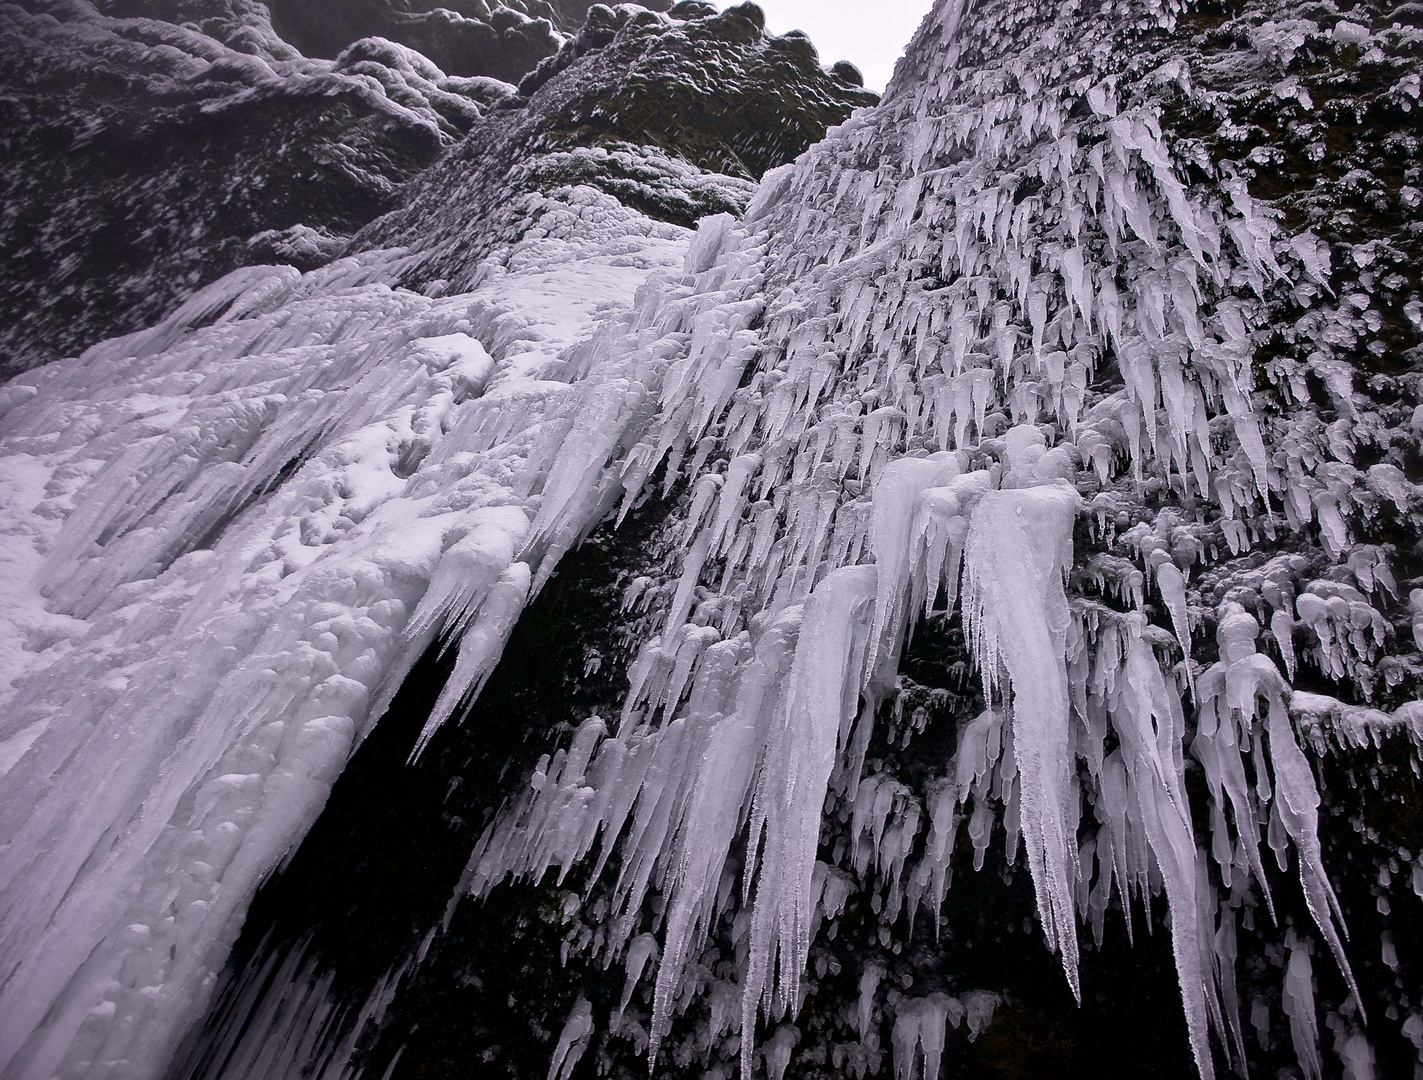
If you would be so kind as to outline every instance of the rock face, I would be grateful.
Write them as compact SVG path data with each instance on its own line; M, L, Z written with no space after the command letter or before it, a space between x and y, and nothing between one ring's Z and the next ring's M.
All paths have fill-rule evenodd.
M421 52L438 66L454 75L486 75L514 83L545 57L557 51L564 39L550 18L554 13L546 4L536 5L542 17L531 17L522 4L486 4L480 0L463 8L432 3L397 5L384 0L360 0L354 3L305 3L298 0L271 4L273 26L280 35L308 55L333 58L352 42L367 37L383 37Z
M71 4L6 6L0 25L0 53L4 62L0 230L8 257L0 274L0 376L82 349L99 339L147 326L199 286L238 266L274 260L314 268L341 251L351 233L394 204L399 187L437 159L485 110L514 92L493 80L448 78L423 57L387 42L358 42L333 62L306 61L259 20L225 19L209 27L227 40L154 19L106 17L81 0Z
M1358 1080L1423 1074L1423 549L1423 312L1416 132L1423 62L1413 9L1252 0L1234 6L939 0L878 106L825 126L867 96L797 35L771 39L751 4L719 13L686 0L665 10L600 6L511 90L439 79L405 48L362 38L331 62L288 56L253 8L212 8L202 34L290 79L347 80L429 122L439 156L331 258L243 267L197 292L156 324L0 386L0 1070L15 1078L520 1077L1015 1077L1263 1075ZM173 30L57 7L82 21L84 41ZM501 93L452 118L455 87ZM32 19L32 39L68 24Z
M876 97L821 70L813 47L801 36L768 37L760 10L749 4L707 15L704 5L677 5L669 17L628 5L593 8L581 32L519 84L530 97L527 109L495 113L480 122L460 147L408 187L402 208L373 223L356 241L361 247L408 246L420 253L420 263L401 280L414 288L466 288L488 255L540 225L529 214L529 200L581 186L594 188L655 219L686 226L710 214L742 211L765 170L791 159L853 108L872 104Z
M588 29L569 40L544 15L575 19L577 4L533 18L505 7L466 18L439 7L421 15L378 9L406 28L401 34L359 6L291 4L291 11L328 35L318 41L277 35L263 5L213 2L36 3L6 6L0 37L5 66L0 133L7 164L0 174L3 245L13 255L0 270L0 377L152 323L197 288L235 267L271 261L312 269L344 251L352 233L403 202L400 189L454 147L491 108L500 110L462 154L485 168L520 168L537 175L527 189L586 179L663 209L658 216L687 224L702 213L738 209L748 197L746 185L703 174L710 170L744 180L793 157L853 108L875 99L822 72L802 43L784 48L737 18L743 29L672 32L664 19L648 41L620 45L618 55L631 69L595 59L639 7L597 8ZM524 103L510 86L554 54L563 68L586 56L560 83L582 88L550 91L558 107ZM678 127L658 102L675 91L678 107L703 114L708 124ZM486 154L490 131L517 128L500 153ZM606 123L597 114L599 95L618 100L622 112ZM472 61L467 42L489 49L490 63ZM720 42L722 49L699 59L698 48ZM283 7L271 15L284 34Z
M275 37L307 56L334 59L350 44L367 37L379 37L413 48L450 74L462 76L486 75L515 83L544 57L557 52L565 37L579 30L591 5L577 0L518 0L486 2L482 0L444 5L422 1L414 3L371 0L336 2L281 0L265 6L252 0L103 0L97 5L104 14L122 17L146 17L174 23L193 23L219 39L231 43L229 30L247 25L264 39ZM648 6L664 11L669 4L655 0Z

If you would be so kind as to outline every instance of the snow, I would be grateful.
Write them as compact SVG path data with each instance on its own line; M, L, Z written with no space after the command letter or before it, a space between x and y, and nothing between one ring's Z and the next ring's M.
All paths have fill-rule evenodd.
M43 550L55 530L55 523L35 514L52 476L52 470L28 455L0 457L0 703L8 697L16 679L44 647L40 642L47 632L60 639L66 636L67 620L48 613L34 580L43 562ZM7 770L44 727L42 721L34 721L24 734L0 743L0 761Z

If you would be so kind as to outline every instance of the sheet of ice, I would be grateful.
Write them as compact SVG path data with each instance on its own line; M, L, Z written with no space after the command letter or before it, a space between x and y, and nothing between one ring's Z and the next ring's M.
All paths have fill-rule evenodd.
M606 369L568 366L560 357L601 318L629 304L650 273L678 268L687 245L675 229L618 231L615 213L581 243L530 241L472 294L432 299L380 285L400 269L402 253L370 253L303 276L288 268L248 268L207 288L163 325L25 375L35 392L10 402L0 426L0 484L1 692L9 695L0 733L0 897L0 1056L13 1077L157 1075L186 1023L203 1004L257 884L288 854L317 815L332 782L423 649L442 632L459 641L456 674L431 729L486 679L527 596L539 555L522 549L542 495L523 478L531 454L556 445L579 408L579 378L599 384Z

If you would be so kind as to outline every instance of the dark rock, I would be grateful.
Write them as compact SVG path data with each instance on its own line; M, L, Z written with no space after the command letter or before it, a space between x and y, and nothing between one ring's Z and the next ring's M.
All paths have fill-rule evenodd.
M746 183L793 159L857 107L875 103L877 96L827 75L804 35L768 36L760 27L764 17L755 5L745 4L727 11L685 20L638 10L630 5L594 5L582 32L520 84L530 103L517 115L499 114L482 119L465 143L408 189L404 208L373 224L359 240L366 246L413 243L428 255L405 283L418 288L431 279L467 284L479 263L496 245L514 240L520 227L510 213L521 194L581 183L596 187L658 219L684 225L713 212L740 212L751 190Z
M800 60L819 64L819 53L809 36L802 31L792 30L779 37L772 39L771 47L784 51L796 57Z
M841 60L830 66L829 72L833 77L849 86L864 87L864 78L859 68L850 62Z
M523 11L498 3L487 5L480 0L460 5L464 10L452 10L450 6L425 3L402 7L385 0L272 0L272 23L279 34L306 55L333 58L356 39L374 36L384 37L418 50L449 74L464 76L484 75L513 83L562 46L563 38L549 18L533 18Z
M544 57L523 88L538 99L521 110L510 86L492 78L451 76L421 53L387 38L350 35L387 27L371 0L325 14L319 5L277 3L278 24L304 48L328 52L335 60L309 60L275 32L263 6L251 0L103 0L103 8L32 0L0 25L0 55L9 61L0 80L0 146L9 165L0 172L0 242L14 255L0 267L0 377L155 321L195 289L237 266L271 260L310 269L339 254L352 233L403 201L433 229L468 177L479 177L480 190L465 193L452 220L483 223L461 233L462 258L484 252L501 227L488 216L512 195L503 179L519 166L522 189L589 183L661 219L686 224L710 213L740 210L750 194L745 182L794 157L853 109L876 99L822 72L805 36L766 37L761 10L748 3L719 14L707 4L683 3L674 18L650 9L672 5L488 5L482 0L400 14L404 36L469 72L482 66L517 76ZM475 126L478 135L428 181L398 200L397 192ZM548 20L587 16L578 34L564 40ZM474 62L475 44L498 60ZM559 88L539 89L564 71Z
M1418 27L1423 27L1423 3L1419 3L1415 0L1411 0L1394 9L1387 17L1388 23Z
M758 30L764 31L766 24L765 15L763 9L751 0L746 0L746 2L727 8L725 14L730 17L744 20L754 26Z
M422 56L388 42L358 42L335 63L303 60L247 10L235 5L210 16L208 24L243 50L194 29L145 18L105 17L86 4L39 3L0 7L0 162L0 298L0 377L154 322L195 288L240 265L274 258L309 267L337 252L351 233L393 205L397 188L431 163L493 103L513 89L489 79L450 79Z
M714 16L717 12L715 6L702 0L680 0L670 8L668 13L675 18L686 20Z

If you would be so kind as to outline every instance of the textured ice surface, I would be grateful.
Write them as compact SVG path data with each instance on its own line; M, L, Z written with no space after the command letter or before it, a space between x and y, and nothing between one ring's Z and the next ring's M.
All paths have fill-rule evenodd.
M538 455L557 447L580 412L561 352L633 295L653 271L678 267L686 246L681 229L657 227L590 192L604 222L570 242L523 248L518 269L495 274L478 293L433 300L387 287L402 255L379 252L303 276L287 267L252 267L215 284L158 327L31 373L3 419L5 600L0 660L8 706L0 740L0 813L7 842L0 857L1 1042L11 1075L154 1075L220 967L254 889L309 828L335 777L425 645L446 631L460 637L457 677L440 709L448 716L489 672L525 599L541 554L524 543L542 503Z
M1111 897L1166 893L1183 1002L1198 1070L1213 1074L1212 1031L1231 1061L1241 1056L1234 970L1235 889L1266 889L1261 827L1282 860L1292 848L1314 928L1352 980L1317 832L1318 792L1287 713L1295 641L1279 646L1286 671L1257 646L1261 623L1231 598L1203 611L1197 562L1272 544L1282 510L1291 530L1314 529L1323 559L1349 570L1311 582L1286 558L1264 593L1277 639L1299 618L1320 642L1308 661L1338 681L1375 662L1386 630L1368 594L1389 578L1386 558L1354 542L1347 495L1327 454L1298 451L1299 433L1260 409L1251 358L1275 294L1320 283L1328 264L1311 236L1291 236L1237 178L1221 173L1188 185L1160 119L1160 100L1186 84L1163 68L1126 89L1104 53L1061 48L1084 31L1045 9L1013 38L986 7L962 28L957 4L938 5L879 110L852 119L796 165L768 176L743 223L704 222L687 266L700 276L645 303L616 347L612 327L591 348L641 349L656 372L659 407L614 477L630 501L662 460L690 478L682 578L669 586L666 622L632 670L632 693L615 734L593 720L578 739L601 740L586 771L541 770L531 791L484 837L471 864L470 889L572 863L621 837L624 863L612 890L619 913L603 949L615 957L652 888L666 897L666 935L653 1018L652 1052L682 1004L697 946L731 898L717 888L723 863L741 876L742 1064L759 1015L771 1025L795 1013L808 887L821 835L797 823L804 806L851 803L855 874L887 877L886 921L912 903L942 903L958 805L976 804L968 825L976 847L986 846L989 799L1005 804L1010 854L1024 844L1044 932L1075 988L1079 918L1100 934ZM879 703L893 696L904 635L941 604L960 610L992 710L961 730L959 758L924 798L890 778L864 777L864 748ZM937 1053L918 1005L895 1020L896 1071ZM1210 778L1213 844L1199 851L1185 786L1188 753ZM1220 661L1206 669L1192 661L1192 622L1217 625ZM800 719L800 672L820 671L819 732ZM1369 480L1401 509L1413 498L1408 482L1385 464ZM1112 544L1119 528L1135 558L1074 550L1080 541ZM1073 567L1085 567L1097 596L1064 588ZM1405 728L1411 706L1391 728L1350 714L1354 732ZM1138 500L1148 490L1183 506L1150 513ZM1346 411L1348 378L1325 379ZM741 828L751 848L743 861L729 854ZM835 763L822 766L823 740L834 736ZM1164 622L1147 621L1148 589Z

